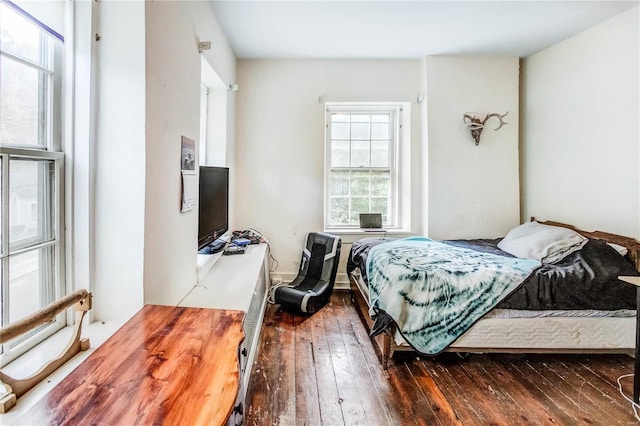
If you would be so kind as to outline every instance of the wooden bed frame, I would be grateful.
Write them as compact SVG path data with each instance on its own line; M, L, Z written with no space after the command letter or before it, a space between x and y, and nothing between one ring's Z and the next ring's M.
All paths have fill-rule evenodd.
M636 270L640 271L640 242L636 239L600 231L589 232L578 229L571 225L552 221L539 222L539 223L571 229L586 237L620 245L626 247L628 251L627 257L634 265ZM456 347L446 349L447 352L486 353L490 352L529 353L618 353L630 353L630 350L614 348L606 349L591 349L587 351L580 349L512 349L506 350L502 348L466 348ZM387 330L372 339L375 347L384 369L387 369L390 359L396 351L414 351L410 346L396 345L392 331ZM369 313L369 306L353 276L349 273L351 299L368 331L370 332L374 322ZM532 217L532 221L536 219Z

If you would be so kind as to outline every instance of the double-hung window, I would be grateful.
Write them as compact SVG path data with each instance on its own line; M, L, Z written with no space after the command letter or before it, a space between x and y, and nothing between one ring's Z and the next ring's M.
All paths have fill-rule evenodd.
M61 151L63 44L60 36L13 4L2 2L0 6L0 218L0 323L5 326L33 313L57 299L64 293L62 232L63 210L63 155ZM55 320L1 346L3 362L14 358L65 325L64 313Z
M359 213L381 213L383 228L398 228L398 167L397 156L399 143L402 109L401 105L383 104L328 104L326 115L326 130L325 217L325 229L347 229L359 228Z

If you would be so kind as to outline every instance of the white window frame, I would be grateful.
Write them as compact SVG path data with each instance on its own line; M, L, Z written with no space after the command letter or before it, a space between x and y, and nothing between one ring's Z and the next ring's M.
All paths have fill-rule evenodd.
M336 102L326 104L325 125L325 162L324 185L324 226L325 230L347 231L360 229L358 224L334 224L330 222L331 193L330 188L330 175L332 170L390 170L390 202L389 217L383 228L387 230L402 230L402 219L400 197L400 149L403 144L403 124L405 104L396 102ZM389 149L390 159L390 166L382 168L376 167L359 168L355 167L331 167L332 136L331 131L331 114L338 113L356 114L360 113L369 114L378 112L383 113L393 113L391 145Z
M207 147L208 118L209 89L202 81L200 84L200 123L199 146L198 158L200 167L206 165Z
M9 299L4 296L9 294L9 283L10 277L9 265L10 259L14 256L51 247L53 260L52 271L42 272L41 277L51 275L53 282L53 288L42 289L49 295L49 303L66 294L65 275L64 214L65 171L64 166L64 154L62 150L62 132L65 106L62 91L65 48L63 44L49 39L48 52L51 56L44 67L14 54L0 50L0 60L11 60L43 73L48 80L46 93L42 93L42 105L44 114L40 123L39 140L37 145L0 145L0 153L2 192L1 202L2 216L2 234L0 240L0 260L3 272L9 272L1 274L0 282L3 308L2 324L7 326L9 319ZM52 213L52 238L24 244L16 248L11 248L9 242L10 160L54 161L53 196L51 200ZM67 315L62 311L52 321L2 345L2 353L0 357L0 363L6 364L24 353L67 325ZM39 26L43 32L46 26Z

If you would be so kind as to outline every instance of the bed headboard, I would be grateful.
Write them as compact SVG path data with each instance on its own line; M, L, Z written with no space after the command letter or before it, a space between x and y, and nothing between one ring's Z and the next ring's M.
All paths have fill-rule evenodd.
M595 231L591 232L578 229L572 225L551 221L538 221L539 223L554 226L564 227L575 231L586 237L593 239L598 239L610 243L618 244L627 248L628 252L627 256L640 273L640 242L636 239L615 234L613 234L601 231ZM531 221L536 220L532 216Z

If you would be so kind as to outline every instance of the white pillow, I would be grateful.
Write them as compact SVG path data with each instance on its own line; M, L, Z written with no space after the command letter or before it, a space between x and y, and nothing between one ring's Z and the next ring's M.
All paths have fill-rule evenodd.
M500 249L513 255L520 258L531 258L539 261L543 263L555 263L561 260L569 254L581 249L589 239L572 230L556 226L544 225L534 221L523 224L511 230L498 245Z
M613 248L622 256L626 256L628 252L628 250L626 247L613 243L606 243Z

